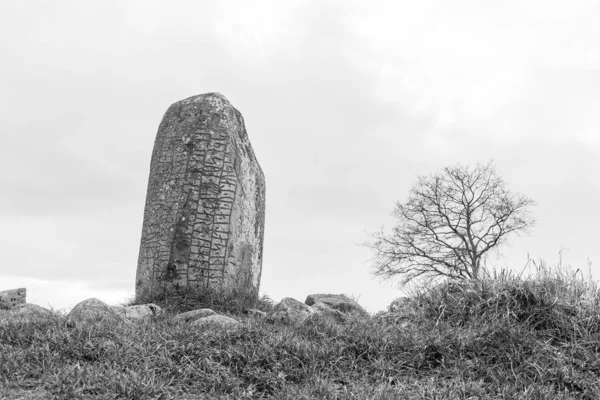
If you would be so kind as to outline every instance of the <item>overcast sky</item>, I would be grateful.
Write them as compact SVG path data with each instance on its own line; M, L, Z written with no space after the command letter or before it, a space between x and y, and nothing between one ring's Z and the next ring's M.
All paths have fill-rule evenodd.
M394 225L391 213L396 201L404 201L417 177L459 162L473 164L494 159L510 190L527 195L539 204L533 211L539 222L528 236L513 236L492 263L521 270L529 256L556 265L563 247L563 263L586 270L590 259L595 279L600 278L600 211L600 7L597 1L346 1L18 1L0 0L0 290L27 286L28 302L64 310L91 296L114 305L133 296L152 146L163 114L172 102L205 92L220 92L243 114L251 143L266 176L267 198L263 272L260 291L277 300L290 296L302 301L311 293L347 293L372 312L383 309L400 293L392 284L373 278L369 250L361 246L371 232Z

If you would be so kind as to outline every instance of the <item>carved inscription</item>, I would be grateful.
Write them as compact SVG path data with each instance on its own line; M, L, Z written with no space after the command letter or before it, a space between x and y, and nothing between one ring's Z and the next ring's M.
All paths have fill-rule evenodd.
M232 207L236 196L237 184L237 178L232 167L232 161L227 155L231 146L228 135L218 135L213 133L212 137L205 135L201 136L200 148L205 149L201 158L202 165L197 167L203 171L196 182L198 189L198 198L193 226L193 235L189 260L190 270L188 278L188 284L199 286L210 286L212 279L222 279L227 262L227 247L229 240Z
M220 94L207 94L184 100L171 106L161 123L153 151L137 275L136 291L170 286L189 288L221 288L225 285L234 285L237 275L249 275L253 286L251 290L257 292L260 276L264 222L264 177L250 147L241 116Z

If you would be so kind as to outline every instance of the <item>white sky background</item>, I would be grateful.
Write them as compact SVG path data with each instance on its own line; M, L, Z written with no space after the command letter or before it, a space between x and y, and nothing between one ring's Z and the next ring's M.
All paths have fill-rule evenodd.
M590 258L595 279L600 278L600 254L597 231L600 224L600 5L595 1L322 1L0 1L0 290L27 286L28 302L66 310L88 297L97 297L113 305L133 295L151 153L159 122L170 104L189 96L216 91L224 94L244 116L251 143L266 176L267 194L264 258L261 291L276 300L290 296L302 301L311 293L345 293L356 297L371 313L384 308L401 293L390 284L372 277L369 250L361 246L370 231L393 227L392 211L397 200L405 201L417 175L431 174L458 162L472 164L494 158L510 189L535 199L538 223L529 236L512 236L493 264L521 270L529 255L555 264L562 246L564 263L586 270Z

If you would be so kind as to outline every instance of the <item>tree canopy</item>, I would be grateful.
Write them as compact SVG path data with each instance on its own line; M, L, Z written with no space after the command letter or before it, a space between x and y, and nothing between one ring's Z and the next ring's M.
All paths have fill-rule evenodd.
M374 263L375 275L390 278L399 276L404 284L418 278L479 279L482 261L489 251L505 242L509 234L527 231L535 222L529 211L534 201L520 194L514 194L508 190L504 181L495 171L494 161L483 165L479 164L472 168L460 164L444 168L441 172L428 176L419 176L405 203L397 203L393 214L398 220L391 233L379 232L373 235L374 240L366 244L375 252Z

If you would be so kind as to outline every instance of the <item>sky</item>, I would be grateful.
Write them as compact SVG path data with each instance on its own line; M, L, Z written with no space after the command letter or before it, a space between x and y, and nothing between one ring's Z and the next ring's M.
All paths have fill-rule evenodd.
M500 268L521 270L529 257L557 265L562 248L562 264L588 271L600 279L599 229L600 225L600 5L597 1L430 1L184 1L39 1L0 0L0 290L27 287L27 302L67 311L80 301L94 296L110 304L121 304L133 296L151 154L158 126L170 103L206 92L220 92L243 114L251 144L266 177L266 225L260 292L277 301L288 296L302 301L313 293L346 293L371 312L382 310L403 292L396 283L373 277L372 252L362 245L377 229L392 229L394 204L405 201L418 176L434 173L449 165L493 161L512 192L525 194L538 204L532 211L538 222L528 235L514 236L488 262Z

